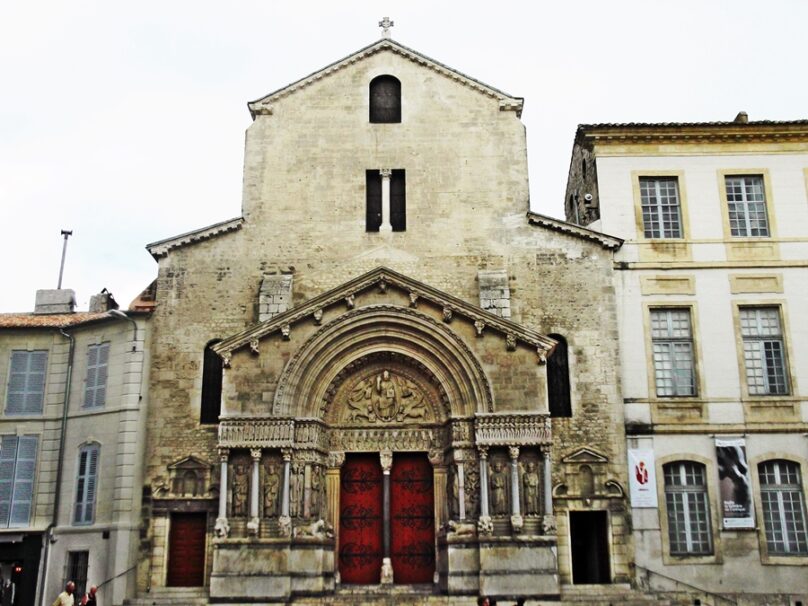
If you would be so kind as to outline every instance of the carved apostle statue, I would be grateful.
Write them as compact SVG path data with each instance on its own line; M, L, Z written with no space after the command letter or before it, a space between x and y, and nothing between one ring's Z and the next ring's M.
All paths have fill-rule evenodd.
M242 463L237 463L234 467L234 474L232 488L232 513L234 517L247 516L247 505L249 485L248 480L247 466Z
M273 517L277 515L277 507L280 484L280 478L276 468L275 464L270 462L266 469L266 472L263 489L264 517Z
M529 461L526 465L522 478L522 483L524 499L524 510L526 514L540 514L540 509L539 490L540 480L535 461Z
M496 515L504 515L509 513L507 489L508 477L504 469L504 462L497 461L492 464L492 471L490 480L491 502L492 512Z

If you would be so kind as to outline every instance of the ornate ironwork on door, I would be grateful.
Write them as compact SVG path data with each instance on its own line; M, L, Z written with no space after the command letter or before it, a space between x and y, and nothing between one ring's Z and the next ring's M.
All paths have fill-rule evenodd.
M341 475L340 508L339 571L343 583L368 584L379 583L383 552L383 495L382 472L378 454L348 454L342 468Z
M400 584L423 583L432 583L435 566L435 550L433 469L425 453L395 453L391 475L391 556L395 583Z

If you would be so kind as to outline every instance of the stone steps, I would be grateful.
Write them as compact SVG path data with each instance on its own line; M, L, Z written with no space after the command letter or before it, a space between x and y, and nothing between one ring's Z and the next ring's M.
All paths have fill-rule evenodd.
M207 588L199 588L169 587L167 588L156 588L151 592L139 595L137 598L124 600L123 606L206 606L209 604Z

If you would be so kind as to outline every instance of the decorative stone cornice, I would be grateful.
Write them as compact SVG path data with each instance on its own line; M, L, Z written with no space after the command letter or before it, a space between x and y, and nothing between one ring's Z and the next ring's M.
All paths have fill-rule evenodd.
M258 115L272 115L272 104L345 68L378 53L386 51L394 53L491 98L498 100L500 111L513 111L520 117L524 102L521 97L514 97L489 85L485 84L393 40L384 38L305 77L248 104L253 120Z
M713 122L689 123L612 123L579 125L576 135L576 143L583 145L590 145L594 143L599 145L654 144L665 143L669 144L740 143L808 142L808 120L795 120L793 121Z
M243 217L239 217L218 223L176 236L148 244L146 246L147 251L156 259L166 256L171 250L206 240L240 229L244 222Z
M419 301L428 301L442 309L443 318L464 317L472 323L483 323L487 331L497 332L507 339L508 349L515 348L517 341L536 349L539 361L544 361L557 344L554 340L535 331L486 311L474 305L385 267L379 267L338 287L311 299L307 302L224 340L212 348L225 360L233 352L247 346L256 339L260 339L276 332L281 332L285 338L289 336L289 327L294 323L306 320L316 314L322 319L321 311L326 308L349 301L355 305L356 295L371 288L376 288L382 283L386 284L385 295L395 288L409 294L411 301L414 294Z
M536 413L498 413L480 414L475 416L475 439L478 446L516 446L523 445L534 446L551 442L551 436L550 416Z
M568 222L543 215L538 213L528 212L527 217L529 223L567 234L571 236L598 243L604 248L611 250L616 250L620 248L624 241L619 238L585 228Z

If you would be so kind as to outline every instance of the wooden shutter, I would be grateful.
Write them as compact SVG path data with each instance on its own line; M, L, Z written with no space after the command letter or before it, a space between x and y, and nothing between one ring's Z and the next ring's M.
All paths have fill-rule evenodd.
M11 355L11 364L7 394L6 411L11 414L37 414L42 412L43 401L48 352L44 350L30 351L14 350Z
M390 218L393 231L406 231L406 198L405 175L405 170L401 169L394 169L391 176L390 191L390 206L391 216Z
M18 438L15 436L2 436L0 443L0 527L8 527L13 493L14 475Z
M102 407L105 405L108 371L109 349L109 343L103 343L98 345L92 345L88 347L87 366L87 375L85 389L85 397L84 408Z
M74 523L79 524L91 524L94 520L94 508L96 493L99 450L97 445L82 447L79 456L79 465L77 481Z
M381 177L378 170L366 170L366 231L371 232L378 232L382 221L382 196Z
M18 438L17 453L14 477L13 495L11 506L9 527L15 527L28 526L29 524L32 504L38 440L37 436L23 436Z

